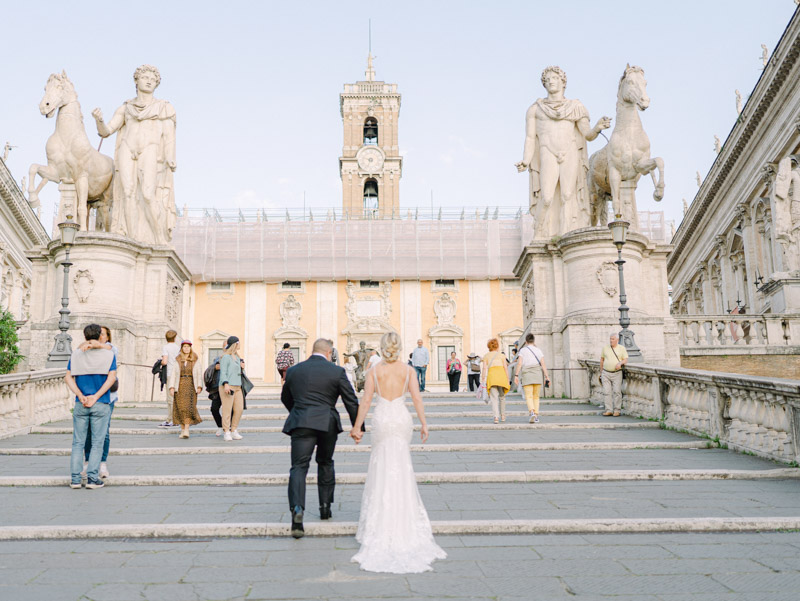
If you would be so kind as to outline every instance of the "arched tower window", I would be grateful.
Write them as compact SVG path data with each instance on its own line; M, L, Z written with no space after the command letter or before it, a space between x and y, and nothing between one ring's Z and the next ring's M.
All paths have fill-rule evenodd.
M378 182L374 179L371 178L365 181L363 199L364 205L364 216L370 216L377 215L378 207Z
M378 145L378 121L373 117L369 117L365 120L364 127L364 145Z

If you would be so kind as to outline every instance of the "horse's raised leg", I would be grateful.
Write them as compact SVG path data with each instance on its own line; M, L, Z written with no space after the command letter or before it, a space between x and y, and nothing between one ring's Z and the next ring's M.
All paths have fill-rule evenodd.
M651 171L651 176L653 179L655 188L653 196L654 200L659 201L663 199L665 186L664 179L664 163L662 158L658 157L653 159L659 174L658 181L656 183L654 171Z
M40 203L38 194L48 181L59 181L59 177L57 171L48 165L32 164L29 169L28 201L33 208L39 207ZM39 175L41 179L37 187L35 185L35 175Z
M77 221L80 227L80 231L88 231L88 173L84 173L75 178L77 212Z

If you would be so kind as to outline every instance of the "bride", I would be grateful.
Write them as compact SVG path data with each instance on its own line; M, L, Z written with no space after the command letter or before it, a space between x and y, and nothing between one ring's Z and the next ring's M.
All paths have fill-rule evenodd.
M410 392L421 427L421 438L423 443L428 439L428 431L417 379L411 367L398 360L401 350L400 336L392 332L384 335L381 340L382 361L367 372L364 397L350 435L358 445L363 435L361 427L372 402L373 393L377 396L370 430L372 446L356 539L361 545L359 552L352 558L363 570L375 572L402 573L417 573L431 570L432 561L446 557L446 553L435 543L429 519L419 494L411 459L410 446L413 430L413 419L405 405L406 393Z

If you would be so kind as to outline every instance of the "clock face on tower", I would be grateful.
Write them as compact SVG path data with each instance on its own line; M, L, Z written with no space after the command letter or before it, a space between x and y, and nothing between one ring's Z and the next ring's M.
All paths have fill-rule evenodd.
M375 173L382 170L384 161L384 157L382 153L378 148L372 147L362 147L356 155L359 168L363 171L369 173Z

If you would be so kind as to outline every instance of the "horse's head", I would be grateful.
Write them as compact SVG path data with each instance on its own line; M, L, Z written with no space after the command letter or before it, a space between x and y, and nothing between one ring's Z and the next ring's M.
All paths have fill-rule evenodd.
M74 87L64 71L60 74L51 74L45 86L45 93L39 105L40 113L49 118L53 117L58 109L68 103L76 99L77 95L75 94Z
M631 66L627 64L623 75L620 81L618 92L618 100L631 104L635 104L639 110L643 111L648 108L650 101L646 89L646 82L643 69L637 66Z

